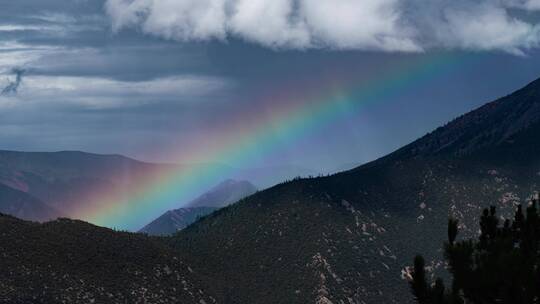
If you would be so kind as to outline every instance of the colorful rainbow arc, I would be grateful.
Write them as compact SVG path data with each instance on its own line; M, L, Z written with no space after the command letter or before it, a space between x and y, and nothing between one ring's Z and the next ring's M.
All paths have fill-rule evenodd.
M217 160L228 165L242 167L255 166L261 151L268 155L299 139L349 115L353 115L369 103L389 101L398 94L411 87L423 84L438 75L443 75L454 67L457 62L463 62L462 56L449 54L440 54L432 55L424 54L417 56L409 62L391 71L384 71L369 81L358 82L353 78L320 88L304 88L309 92L303 103L293 99L296 94L280 94L282 99L277 102L278 108L269 116L262 117L256 126L239 126L229 132L231 136L217 140L212 149L203 151L182 151L188 155L204 156L207 160ZM77 212L78 217L98 225L131 230L139 228L167 210L180 207L178 202L184 202L228 177L231 172L223 168L214 168L202 169L186 169L180 172L164 172L150 181L133 186L127 198L121 198L119 193L104 193L93 199L93 203Z

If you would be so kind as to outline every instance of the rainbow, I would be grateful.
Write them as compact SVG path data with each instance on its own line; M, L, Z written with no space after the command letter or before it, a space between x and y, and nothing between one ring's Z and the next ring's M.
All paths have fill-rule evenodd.
M322 128L356 113L370 103L390 101L397 95L414 86L424 84L438 75L443 75L455 67L456 62L463 61L458 54L433 54L411 55L411 60L392 70L379 71L368 80L359 80L354 77L335 81L326 80L315 87L311 84L292 88L286 87L268 96L259 97L272 107L247 119L238 116L240 122L233 125L227 132L228 136L207 140L213 144L202 148L194 147L182 151L182 159L206 159L210 161L217 161L235 167L243 167L256 166L262 155L270 155L294 143L306 135L315 133ZM228 177L231 172L224 168L214 168L202 169L198 168L173 172L167 171L130 188L127 198L118 193L103 193L92 199L93 203L87 205L76 212L77 217L95 224L119 229L136 230L157 217L167 210L181 207L178 203L186 201Z

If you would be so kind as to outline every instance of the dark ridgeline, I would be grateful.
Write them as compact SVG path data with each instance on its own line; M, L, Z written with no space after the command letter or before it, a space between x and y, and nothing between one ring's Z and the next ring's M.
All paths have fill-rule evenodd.
M448 225L449 239L444 245L444 254L452 279L451 283L447 288L439 277L433 284L426 277L425 260L419 255L415 257L414 269L411 273L410 284L412 292L419 304L490 303L519 304L539 303L540 295L540 220L538 210L539 202L537 195L526 209L526 215L523 214L522 205L518 205L512 221L508 219L499 219L494 206L489 209L484 209L479 222L481 233L477 240L469 239L456 242L458 227L458 221L450 220Z
M442 271L444 263L440 244L449 236L456 237L456 230L447 231L448 215L460 222L460 237L473 237L479 229L476 217L488 205L495 204L500 215L509 216L514 213L514 204L525 200L540 184L540 81L536 81L513 94L495 101L459 118L388 156L352 170L331 176L290 181L260 192L204 217L172 237L154 238L105 230L79 222L61 221L62 229L47 230L48 224L40 225L20 222L11 218L0 223L1 231L12 229L8 225L23 225L16 234L0 234L0 242L10 246L10 263L1 267L14 270L0 281L4 284L0 290L18 290L3 297L13 300L23 299L26 291L20 283L29 280L46 296L61 294L67 285L49 285L48 289L41 288L52 278L38 270L74 278L102 269L94 277L108 277L102 282L94 278L95 286L117 291L116 286L132 281L164 289L162 294L172 295L175 291L165 288L171 284L178 287L170 278L155 274L155 267L165 263L188 278L189 290L195 294L197 289L221 303L412 303L414 299L407 287L405 267L411 264L410 258L420 252L424 254L424 261L418 259L415 264L428 266L427 277ZM123 268L105 267L111 261L137 261ZM183 292L181 303L203 303ZM54 256L50 253L43 258L29 258L53 251L70 253ZM77 250L82 246L97 246L99 250ZM37 242L35 235L39 231L38 240L56 239L53 247L50 241ZM188 273L173 260L189 265ZM77 256L76 263L71 263L72 255ZM153 283L140 280L151 277ZM441 291L440 281L434 289ZM178 257L171 261L163 256ZM134 296L126 302L136 302Z

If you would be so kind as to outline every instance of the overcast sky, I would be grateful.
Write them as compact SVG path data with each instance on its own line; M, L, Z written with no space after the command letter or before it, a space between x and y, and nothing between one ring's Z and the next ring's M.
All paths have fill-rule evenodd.
M382 102L375 102L324 127L291 139L270 154L260 150L262 161L269 164L296 164L315 169L339 167L344 164L369 161L391 151L455 117L497 97L507 94L540 76L540 0L275 0L271 1L253 0L3 0L0 11L0 149L35 151L77 150L102 153L118 153L145 160L185 162L223 161L182 155L182 150L217 138L230 137L239 120L258 113L273 114L268 96L286 88L299 90L337 79L355 79L358 83L367 82L379 72L397 70L406 63L433 56L449 56L456 59L452 66L420 82L410 84Z

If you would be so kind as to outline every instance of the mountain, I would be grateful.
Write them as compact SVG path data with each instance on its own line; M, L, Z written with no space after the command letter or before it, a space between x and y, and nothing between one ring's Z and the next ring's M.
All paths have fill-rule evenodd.
M0 213L10 214L22 219L37 221L43 221L55 219L61 216L61 213L39 200L26 193L9 187L4 185L0 184Z
M417 253L424 253L432 273L443 271L442 250L448 215L460 220L461 237L476 235L479 228L476 218L484 207L494 204L503 214L510 215L516 203L526 203L528 198L540 185L540 80L536 80L519 91L490 103L456 119L431 133L387 156L354 169L327 177L294 180L257 193L237 203L219 210L193 224L167 240L197 269L211 280L219 303L249 303L254 298L263 303L412 303L407 283L402 278L404 269Z
M78 205L91 204L95 193L109 193L114 190L128 189L129 185L145 178L149 178L166 170L175 170L179 169L172 166L146 163L116 155L100 155L88 153L71 151L46 153L42 152L28 152L0 151L0 183L28 194L40 200L52 208L59 210L67 216L73 216L72 211L77 209Z
M97 227L80 221L62 219L42 224L24 221L5 215L0 215L0 270L0 303L7 303L191 303L216 303L202 283L206 280L194 270L173 251L157 240L144 235L113 231L109 229Z
M181 208L173 210L169 210L159 217L141 229L139 232L148 234L149 235L162 236L171 235L178 231L183 229L193 223L200 218L205 216L219 209L215 207L195 207L191 208Z
M247 181L238 181L229 179L222 182L186 205L188 207L209 207L220 208L236 202L239 200L255 193L257 189L254 185Z
M441 245L446 235L446 222L449 215L460 220L460 237L475 236L479 228L476 219L484 207L495 204L500 215L510 215L516 203L526 203L528 198L540 185L540 80L536 80L524 88L461 117L389 155L354 169L327 177L296 179L259 192L205 216L171 237L151 237L141 234L122 233L80 222L65 219L43 224L25 222L6 216L0 217L0 286L0 303L50 302L97 303L107 302L198 303L304 303L412 303L408 284L401 277L417 252L425 255L430 276L444 270Z
M205 216L222 207L226 206L252 194L257 191L256 187L247 181L237 181L229 179L219 184L187 204L185 208L168 211L144 227L139 231L152 235L169 235L174 233L179 230L183 229L201 217Z
M73 216L72 211L79 205L90 203L94 193L101 193L129 187L129 185L143 178L149 178L166 170L180 170L172 165L160 165L141 162L125 157L117 155L102 155L73 151L51 152L30 152L0 151L0 183L34 198L33 201L41 201L41 204L26 204L24 212L39 214L42 210L31 210L33 206L47 205L43 208L59 210L67 216ZM52 219L48 217L30 217L22 216L24 219L41 220ZM21 217L19 213L4 209L6 213Z
M14 189L27 193L68 217L77 217L80 207L96 203L95 196L99 193L116 193L121 197L129 196L134 186L132 185L148 184L166 174L187 170L196 171L204 170L209 171L226 172L224 178L244 179L246 177L253 178L252 182L261 187L269 187L282 180L289 179L299 175L306 176L307 170L300 168L289 166L248 169L238 169L220 164L167 164L143 162L119 155L104 155L73 151L49 152L28 152L6 151L0 150L0 183ZM233 198L228 203L238 200Z

